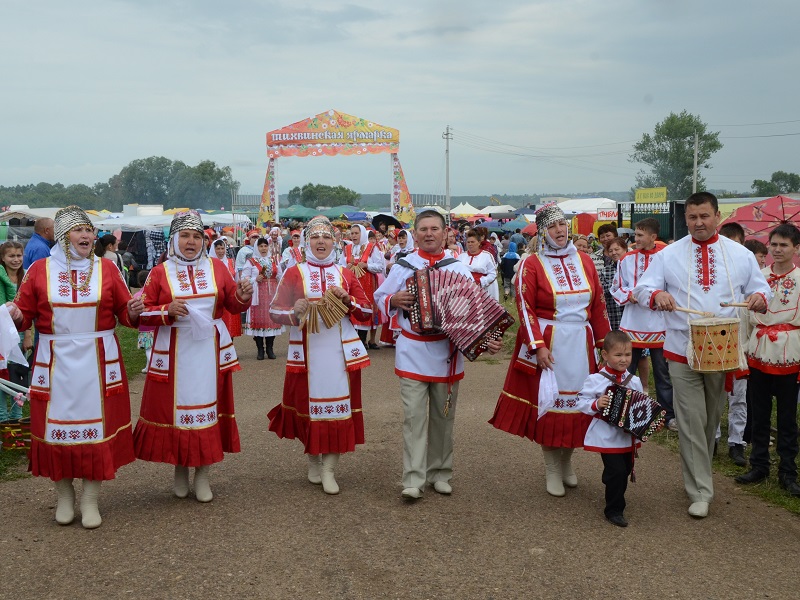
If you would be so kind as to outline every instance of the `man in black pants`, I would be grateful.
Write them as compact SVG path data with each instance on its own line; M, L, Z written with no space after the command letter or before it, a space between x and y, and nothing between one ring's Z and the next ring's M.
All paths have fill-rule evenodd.
M778 483L793 496L800 497L800 486L797 482L798 429L797 422L798 374L800 370L800 284L800 270L793 263L793 258L800 249L800 230L789 224L783 224L771 231L768 247L774 259L773 265L762 270L774 294L765 314L750 313L750 322L754 327L747 344L748 363L750 368L748 391L751 401L752 421L750 471L735 478L738 483L747 484L760 482L768 477L770 470L769 442L773 395L777 402L777 452L780 459L778 470Z

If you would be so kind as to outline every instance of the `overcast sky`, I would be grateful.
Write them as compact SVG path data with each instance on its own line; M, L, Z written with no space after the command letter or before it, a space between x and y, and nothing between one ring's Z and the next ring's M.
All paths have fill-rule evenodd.
M727 0L593 0L519 1L429 0L337 2L218 0L4 0L0 21L0 107L0 186L44 182L65 184L105 182L133 159L159 155L193 165L206 158L231 167L243 193L261 193L266 166L265 133L332 108L400 130L400 158L412 194L445 193L444 129L453 126L450 177L452 195L617 191L629 189L640 166L628 162L631 145L671 112L690 111L721 133L724 148L712 158L713 169L705 173L710 187L749 191L753 178L768 179L774 170L800 172L799 3L794 1L731 2ZM278 192L309 182L344 185L363 193L390 192L389 156L285 158L277 163Z

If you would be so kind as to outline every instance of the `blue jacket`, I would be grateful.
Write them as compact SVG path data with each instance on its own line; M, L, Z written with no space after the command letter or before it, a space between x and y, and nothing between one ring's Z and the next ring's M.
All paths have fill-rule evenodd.
M50 251L52 243L38 233L34 233L33 235L26 245L24 250L23 259L23 268L27 271L30 267L32 263L41 258L45 258L50 256Z

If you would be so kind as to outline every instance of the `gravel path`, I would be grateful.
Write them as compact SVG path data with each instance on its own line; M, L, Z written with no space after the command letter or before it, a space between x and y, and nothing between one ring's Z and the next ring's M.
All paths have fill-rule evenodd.
M427 489L423 499L411 505L401 499L402 414L393 367L394 350L373 351L372 366L364 372L365 445L342 457L337 473L341 494L329 497L305 479L305 462L300 443L279 439L267 431L266 412L280 399L288 335L275 342L279 360L257 362L251 338L237 338L243 371L235 375L236 406L243 451L211 469L215 500L209 505L171 495L171 467L139 461L120 470L117 480L104 484L101 496L102 528L84 531L78 522L61 528L53 520L55 494L51 481L35 477L2 484L0 550L4 567L0 598L366 598L726 598L798 598L800 519L740 491L730 478L715 477L717 496L708 519L697 521L688 516L677 455L654 444L645 444L637 461L638 482L627 491L629 528L620 530L604 521L600 456L576 451L575 463L580 485L563 499L551 498L545 491L541 452L533 443L496 431L488 423L507 368L507 359L469 363L457 410L454 493L447 498ZM133 413L137 415L144 376L137 376L132 385Z

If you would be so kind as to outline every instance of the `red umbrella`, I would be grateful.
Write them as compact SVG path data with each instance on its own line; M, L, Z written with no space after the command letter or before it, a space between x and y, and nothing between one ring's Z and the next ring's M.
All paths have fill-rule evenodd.
M521 230L521 233L524 234L531 236L535 236L537 231L537 229L536 224L532 222L526 226Z
M779 225L785 223L791 223L800 227L800 200L779 195L735 209L731 215L721 223L737 222L743 227L748 239L756 239L767 244L769 232Z

